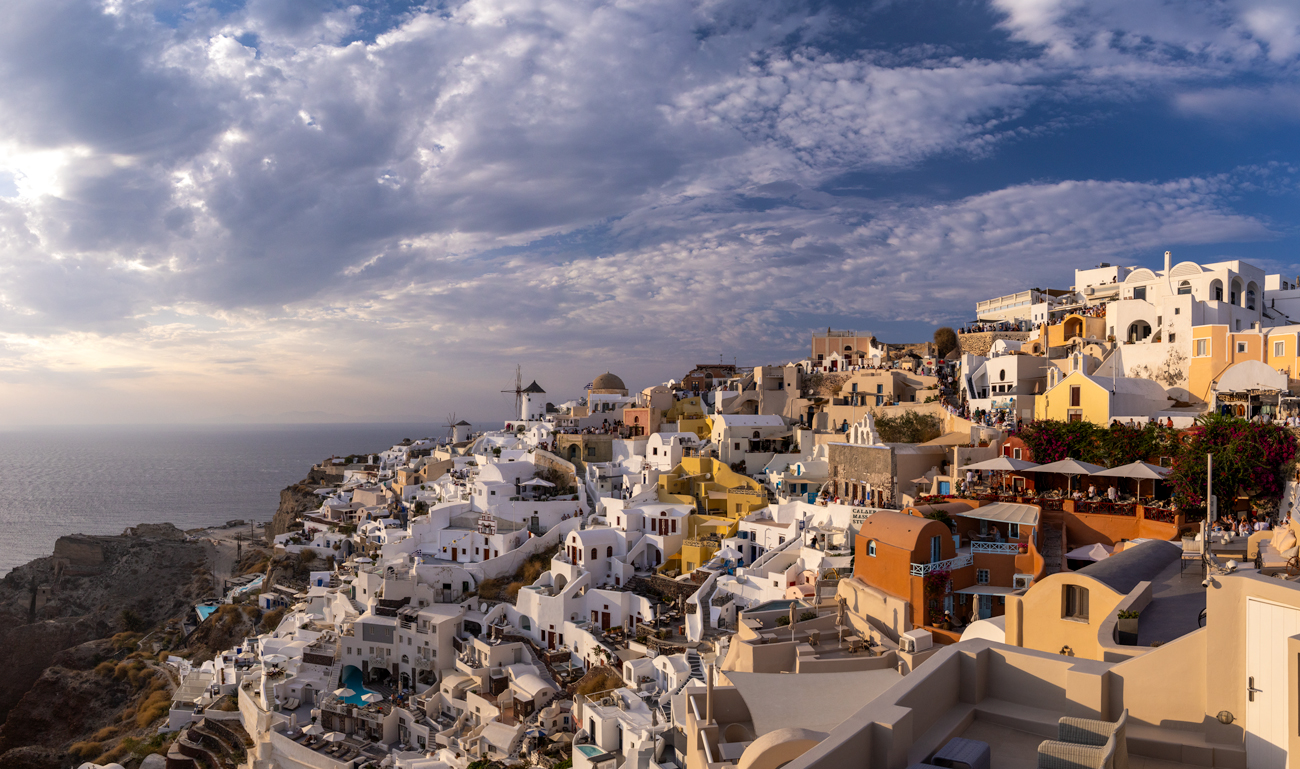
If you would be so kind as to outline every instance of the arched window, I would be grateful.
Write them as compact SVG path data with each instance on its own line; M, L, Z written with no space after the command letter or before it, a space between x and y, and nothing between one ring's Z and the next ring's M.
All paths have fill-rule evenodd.
M1245 298L1245 308L1252 310L1256 309L1257 284L1252 282L1247 286Z
M759 440L761 436L760 435L760 431L755 430L753 433L752 438L755 440Z
M1189 281L1183 280L1178 284L1177 293L1179 295L1190 295L1192 292L1192 288Z
M1231 284L1230 301L1232 305L1240 305L1243 298L1242 283L1240 279L1233 279Z
M529 618L525 615L520 615L520 626L523 631L531 631L531 624Z
M591 550L591 559L598 559L598 548L593 547Z
M613 550L612 546L608 546L607 549L607 557L612 557L613 555Z
M402 655L401 659L401 663L404 664L409 664L409 656L407 655Z
M1214 279L1210 285L1210 299L1214 301L1223 301L1223 283L1218 279Z

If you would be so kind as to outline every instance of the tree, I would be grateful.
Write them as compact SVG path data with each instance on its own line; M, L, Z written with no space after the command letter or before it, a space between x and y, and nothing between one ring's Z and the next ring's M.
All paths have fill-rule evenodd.
M934 333L933 340L936 346L937 355L942 358L946 356L950 352L958 347L958 338L956 333L951 327L939 327Z
M1240 496L1280 497L1286 480L1294 470L1297 450L1296 439L1286 428L1274 423L1254 423L1238 418L1209 413L1197 419L1197 424L1184 433L1181 450L1174 460L1173 471L1169 477L1174 486L1176 496L1184 505L1203 506L1206 481L1206 454L1213 455L1213 493L1221 501L1222 509L1229 510L1233 499Z
M895 416L877 414L875 418L876 428L883 443L923 443L939 437L942 433L941 421L937 415L909 410L902 414Z

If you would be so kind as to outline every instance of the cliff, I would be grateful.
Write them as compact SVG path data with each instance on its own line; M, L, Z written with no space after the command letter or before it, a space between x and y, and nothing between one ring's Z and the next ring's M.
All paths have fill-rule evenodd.
M280 494L280 503L271 521L266 528L267 544L271 542L274 537L290 530L291 524L301 519L302 514L320 508L322 499L313 492L326 486L317 478L317 473L314 469L307 479L283 489Z
M59 538L54 554L17 568L0 580L0 648L5 649L5 665L0 671L0 766L64 766L62 741L79 736L81 720L118 711L116 680L109 685L81 668L111 659L112 654L99 640L116 634L120 645L113 653L120 657L133 648L120 643L141 635L117 635L133 631L146 632L186 613L195 603L214 595L205 548L168 524L130 528L121 536L74 536ZM172 634L160 631L151 636L150 651L167 646ZM81 703L95 699L99 710L82 712ZM45 710L56 708L58 724L50 724Z

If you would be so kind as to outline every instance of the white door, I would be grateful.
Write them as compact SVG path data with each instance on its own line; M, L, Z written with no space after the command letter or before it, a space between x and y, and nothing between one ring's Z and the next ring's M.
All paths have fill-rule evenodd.
M1281 769L1286 766L1288 734L1288 679L1287 638L1300 633L1300 610L1248 598L1246 640L1246 681L1242 682L1247 689L1246 720L1246 746L1249 769Z

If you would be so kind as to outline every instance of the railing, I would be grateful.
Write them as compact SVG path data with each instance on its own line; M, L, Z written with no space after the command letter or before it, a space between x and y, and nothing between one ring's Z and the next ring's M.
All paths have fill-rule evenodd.
M1016 554L1020 553L1021 544L1014 542L971 542L971 553Z
M1136 504L1121 504L1113 503L1107 500L1101 501L1076 501L1075 506L1075 513L1096 514L1126 516L1136 516Z
M911 576L924 576L933 571L949 571L973 564L973 556L968 553L947 560L925 564L911 563Z

